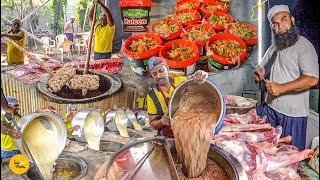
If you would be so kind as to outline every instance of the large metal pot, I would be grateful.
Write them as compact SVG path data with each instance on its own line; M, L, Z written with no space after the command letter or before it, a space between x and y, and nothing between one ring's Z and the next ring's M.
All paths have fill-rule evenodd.
M100 84L98 90L102 92L102 93L95 95L97 96L87 98L73 99L69 98L61 97L49 91L47 86L50 76L47 76L43 78L38 82L37 87L40 92L54 101L61 103L84 103L96 101L100 100L116 92L121 88L122 84L121 79L113 75L95 72L90 72L90 74L94 74L99 76L100 80ZM77 74L82 74L82 70L77 70ZM63 88L67 88L66 84ZM72 93L71 90L70 93Z
M48 112L45 112L41 113L34 113L24 116L19 120L17 124L20 128L23 135L25 135L24 132L28 129L31 131L29 128L35 128L31 125L37 121L40 121L45 128L51 130L57 131L58 135L56 139L58 145L58 149L59 154L62 152L66 145L67 137L67 131L65 125L63 121L60 117L55 114ZM16 140L15 138L15 141L20 151L24 154L28 156L29 156L30 161L32 159L27 150L25 142L22 141L22 139ZM43 147L44 146L48 147L53 142L45 141L39 141L40 144L41 142ZM36 139L37 138L41 138L35 136L34 139L30 139L32 140L25 139L29 145L28 141L32 141ZM36 131L36 129L33 130Z
M78 157L68 156L61 156L57 159L55 167L55 171L62 168L66 168L71 169L71 170L76 172L77 174L76 176L71 179L75 180L79 180L83 178L87 173L88 169L87 165L85 162L85 161ZM23 178L27 180L32 179L30 180L41 179L41 177L39 173L36 169L34 165L31 165L30 169L28 170L26 174L22 175ZM61 179L64 177L54 177L57 179Z
M180 84L175 90L170 99L169 104L168 111L169 109L169 116L171 120L173 116L181 103L181 100L183 100L184 94L189 92L196 93L200 93L204 96L211 99L213 109L214 108L215 108L219 118L216 124L216 127L214 131L215 134L219 132L222 127L225 114L226 114L226 108L222 92L218 86L213 82L209 80L205 80L205 82L201 84L195 83L193 79L188 79Z
M165 139L161 137L154 137L150 138L147 138L133 142L121 148L120 150L113 154L111 158L100 167L96 174L94 179L98 180L102 178L112 179L113 176L122 177L129 171L133 169L140 162L142 162L141 166L133 176L132 179L149 180L149 179L158 180L168 180L177 179L177 172L174 165L172 160L171 153L175 151L175 148L173 139ZM229 180L248 180L247 176L243 168L239 162L233 157L228 153L224 151L220 148L214 145L211 145L209 150L208 157L218 164L225 172ZM140 161L149 151L153 146L155 142L162 145L158 146L148 155L144 161Z
M100 112L94 109L88 109L86 110L78 112L73 118L72 121L72 127L79 125L80 127L78 130L73 132L74 138L79 141L83 142L87 142L85 137L84 134L85 122L90 118L94 118L94 128L90 129L91 130L95 133L96 136L100 136L101 137L104 131L104 121L102 117Z

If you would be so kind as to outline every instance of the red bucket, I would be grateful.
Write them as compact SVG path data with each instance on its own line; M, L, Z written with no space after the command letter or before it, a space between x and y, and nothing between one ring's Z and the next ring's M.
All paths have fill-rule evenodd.
M244 41L238 37L230 34L228 33L224 33L220 34L217 34L215 35L207 41L206 46L207 56L213 59L217 62L221 64L225 65L236 64L233 62L235 62L239 61L240 63L244 61L248 53L247 54L247 50L246 45ZM215 41L217 41L218 40L226 40L234 42L238 44L245 49L243 51L239 56L235 57L225 57L217 54L211 49L210 45Z
M201 16L199 12L195 10L180 10L182 11L177 11L174 15L174 19L178 21L184 26L188 26L193 24L197 24L197 23L201 22ZM189 20L180 20L176 17L182 14L184 14L185 13L191 13L195 15L196 16L195 19Z
M170 40L174 39L178 37L179 37L182 32L182 28L183 28L181 23L175 20L171 20L167 19L169 20L161 20L156 23L152 26L152 31L157 34L158 34L160 38L167 41ZM168 34L163 33L156 31L158 30L154 28L160 24L158 23L166 23L170 25L171 24L175 24L180 27L179 28L176 32L175 32Z
M162 49L160 51L159 55L166 60L166 62L170 68L174 68L181 69L194 64L199 60L199 51L197 45L191 41L183 39L176 39L178 40L173 40L168 42L164 44ZM167 51L171 49L174 46L179 46L190 47L191 49L192 57L189 58L182 61L175 60L173 59L169 59L169 57L167 55Z
M211 14L205 15L204 20L205 22L209 22L208 23L213 25L214 29L218 31L221 30L225 30L228 26L229 24L234 22L234 20L232 16L230 14L219 11L214 12L212 16ZM220 25L216 23L210 22L210 20L209 19L214 15L219 17L225 17L227 19L227 23L224 25Z
M212 1L208 1L204 3L201 8L201 11L206 15L212 14L214 12L218 11L226 13L228 12L229 8L227 4L222 2ZM207 8L208 6L212 6L217 7L218 5L219 9L218 10L212 11L208 10Z
M142 34L130 37L131 38L127 39L124 45L124 53L128 56L135 59L143 60L149 58L153 56L158 55L159 51L161 47L162 41L158 35L152 33L148 33L146 34ZM153 49L148 50L150 51L142 52L135 52L130 49L130 46L134 40L142 39L144 37L148 37L153 39L156 40L158 45Z
M177 2L176 5L176 11L187 10L191 10L189 9L196 10L198 11L199 9L200 11L201 5L199 0L181 0ZM192 7L191 8L183 7L188 3L192 3Z
M238 36L239 37L248 45L253 45L257 44L258 39L257 35L258 37L258 32L256 26L250 23L246 22L238 22L230 24L226 30L226 32L228 32L229 33L237 36L237 35L230 32L230 29L238 23L240 23L244 25L250 29L255 32L255 36L254 36L250 38L245 38Z

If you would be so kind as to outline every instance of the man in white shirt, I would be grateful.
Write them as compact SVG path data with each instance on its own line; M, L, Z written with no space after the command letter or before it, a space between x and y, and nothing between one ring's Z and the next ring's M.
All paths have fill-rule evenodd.
M318 58L314 46L304 37L299 34L298 29L294 23L294 18L291 14L287 5L275 5L268 11L268 17L273 33L272 40L272 44L264 55L263 59L258 68L259 73L255 72L254 75L254 79L259 82L262 78L258 75L266 76L266 71L270 70L270 80L265 84L268 92L266 103L261 105L257 110L259 115L267 115L269 123L273 126L281 125L283 129L282 136L292 135L292 144L296 146L301 150L305 148L307 121L309 113L309 89L318 84L319 70ZM273 65L269 68L267 68L271 61L272 58L274 61Z

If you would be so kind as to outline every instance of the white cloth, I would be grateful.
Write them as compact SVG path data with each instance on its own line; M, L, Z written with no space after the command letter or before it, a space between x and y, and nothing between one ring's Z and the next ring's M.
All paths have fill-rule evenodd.
M271 21L273 16L278 13L281 12L286 12L290 13L289 7L286 5L276 5L272 7L268 12L267 16L270 23L272 23L272 21Z

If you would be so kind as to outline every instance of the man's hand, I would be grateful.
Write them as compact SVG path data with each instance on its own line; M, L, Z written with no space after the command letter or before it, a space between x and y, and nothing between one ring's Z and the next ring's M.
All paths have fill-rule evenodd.
M201 70L199 70L195 72L193 76L195 82L198 83L204 83L204 82L208 77L208 73Z
M255 71L253 75L256 82L257 81L261 81L262 79L262 77L260 77L265 75L265 69L260 67L257 67L257 70L259 71Z
M78 125L74 126L73 125L72 131L76 131L81 127Z
M265 85L269 93L274 96L278 96L282 94L283 92L284 94L284 88L283 90L282 85L275 82L273 82L267 81L266 85Z
M165 126L170 126L170 121L167 115L164 115L161 119L162 125Z
M18 139L22 138L21 137L20 134L17 130L13 129L11 129L8 131L8 135L13 138Z

